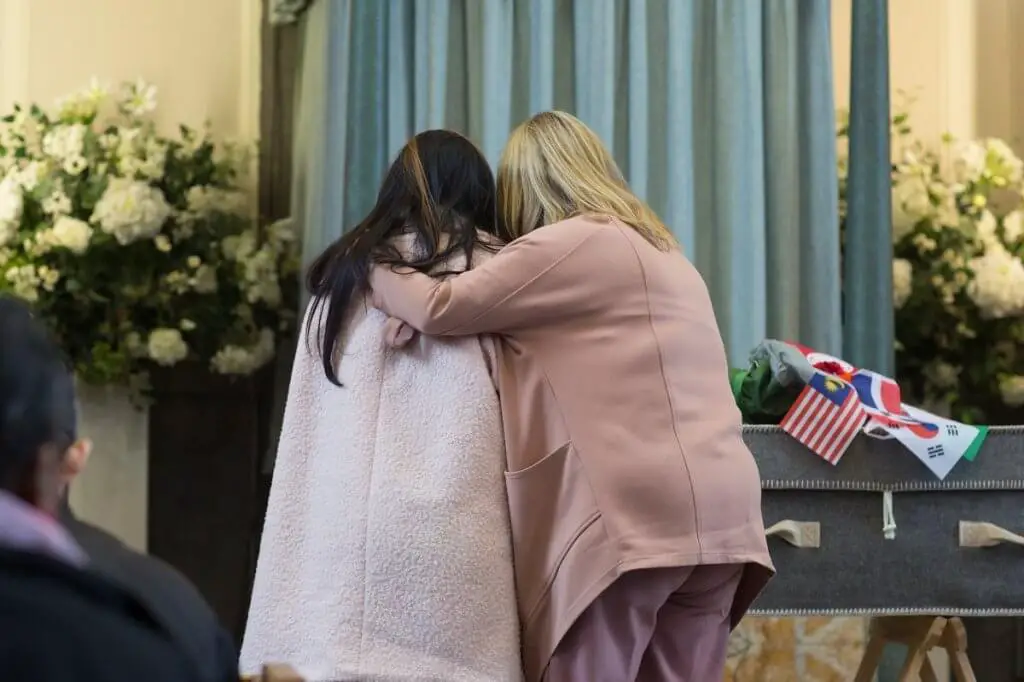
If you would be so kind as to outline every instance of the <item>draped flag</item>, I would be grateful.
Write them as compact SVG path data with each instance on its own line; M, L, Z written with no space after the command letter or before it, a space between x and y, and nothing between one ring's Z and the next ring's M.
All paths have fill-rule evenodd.
M822 371L849 382L857 396L866 418L862 425L866 435L878 438L894 438L910 451L939 479L944 479L961 459L973 460L987 435L987 428L963 424L903 403L900 388L894 380L872 371L857 368L842 360L794 343L816 371Z
M851 385L833 376L816 370L780 424L782 429L831 464L835 465L847 450L862 427L866 416L855 391Z

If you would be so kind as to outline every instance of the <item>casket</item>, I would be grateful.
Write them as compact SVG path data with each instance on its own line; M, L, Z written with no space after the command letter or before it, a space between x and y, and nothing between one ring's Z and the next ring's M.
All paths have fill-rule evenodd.
M898 615L935 614L979 617L1024 615L1024 427L993 427L975 461L960 461L945 479L940 481L912 454L895 441L859 436L837 465L830 465L776 427L746 426L745 439L759 465L763 491L763 511L771 551L778 573L751 610L760 615Z

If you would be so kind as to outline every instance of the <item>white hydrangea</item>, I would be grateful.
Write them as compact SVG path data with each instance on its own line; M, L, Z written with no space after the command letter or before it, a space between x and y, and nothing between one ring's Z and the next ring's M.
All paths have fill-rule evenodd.
M893 241L898 241L913 230L916 225L922 220L933 217L935 213L935 207L929 194L927 180L917 173L898 174L893 180L892 203L893 225Z
M907 260L898 258L893 260L893 304L896 309L902 308L911 294L912 288L912 264Z
M142 182L118 178L113 178L110 182L106 190L96 205L91 220L103 231L114 236L117 241L122 245L143 239L151 239L158 234L171 213L171 208L159 189Z
M24 208L24 198L22 189L15 178L9 173L0 183L0 247L8 244L14 237L19 227Z
M188 356L189 348L178 329L170 328L157 328L150 333L147 344L147 356L156 363L163 366L172 366L183 360Z
M66 215L59 217L51 228L41 233L39 239L50 247L65 248L77 255L81 255L88 250L93 230L91 226L84 221Z
M1024 313L1024 264L999 243L986 244L986 250L983 256L971 260L969 265L974 274L974 278L967 288L967 293L979 309L983 317L994 319L1010 317Z
M1004 403L1011 407L1019 407L1024 406L1024 376L1018 375L1003 377L999 383L1000 394Z
M266 328L261 328L257 342L253 345L248 347L233 345L227 345L218 351L211 361L211 367L216 373L234 375L246 375L254 372L269 362L273 358L275 351L275 340L273 330Z

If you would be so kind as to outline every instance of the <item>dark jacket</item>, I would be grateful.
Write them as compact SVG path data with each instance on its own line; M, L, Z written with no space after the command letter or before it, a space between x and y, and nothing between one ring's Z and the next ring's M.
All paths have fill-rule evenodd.
M3 548L0 552L0 679L40 682L197 682L200 678L191 661L143 604L113 582L56 558L35 552Z
M237 653L229 635L221 626L212 610L192 584L174 568L156 558L132 550L111 534L76 518L66 504L61 515L61 521L89 557L91 569L123 586L149 609L173 638L183 652L190 657L199 671L203 682L238 682Z

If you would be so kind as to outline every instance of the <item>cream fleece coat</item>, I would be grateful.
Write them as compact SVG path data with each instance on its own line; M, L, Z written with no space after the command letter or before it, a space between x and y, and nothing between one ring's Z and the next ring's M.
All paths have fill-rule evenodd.
M377 310L360 307L345 333L345 347L339 370L341 389L327 382L317 355L300 342L294 364L241 657L241 672L251 675L267 662L289 662L310 680L518 682L522 677L507 501L504 484L505 459L499 405L490 370L490 340L485 338L435 339L411 333Z

